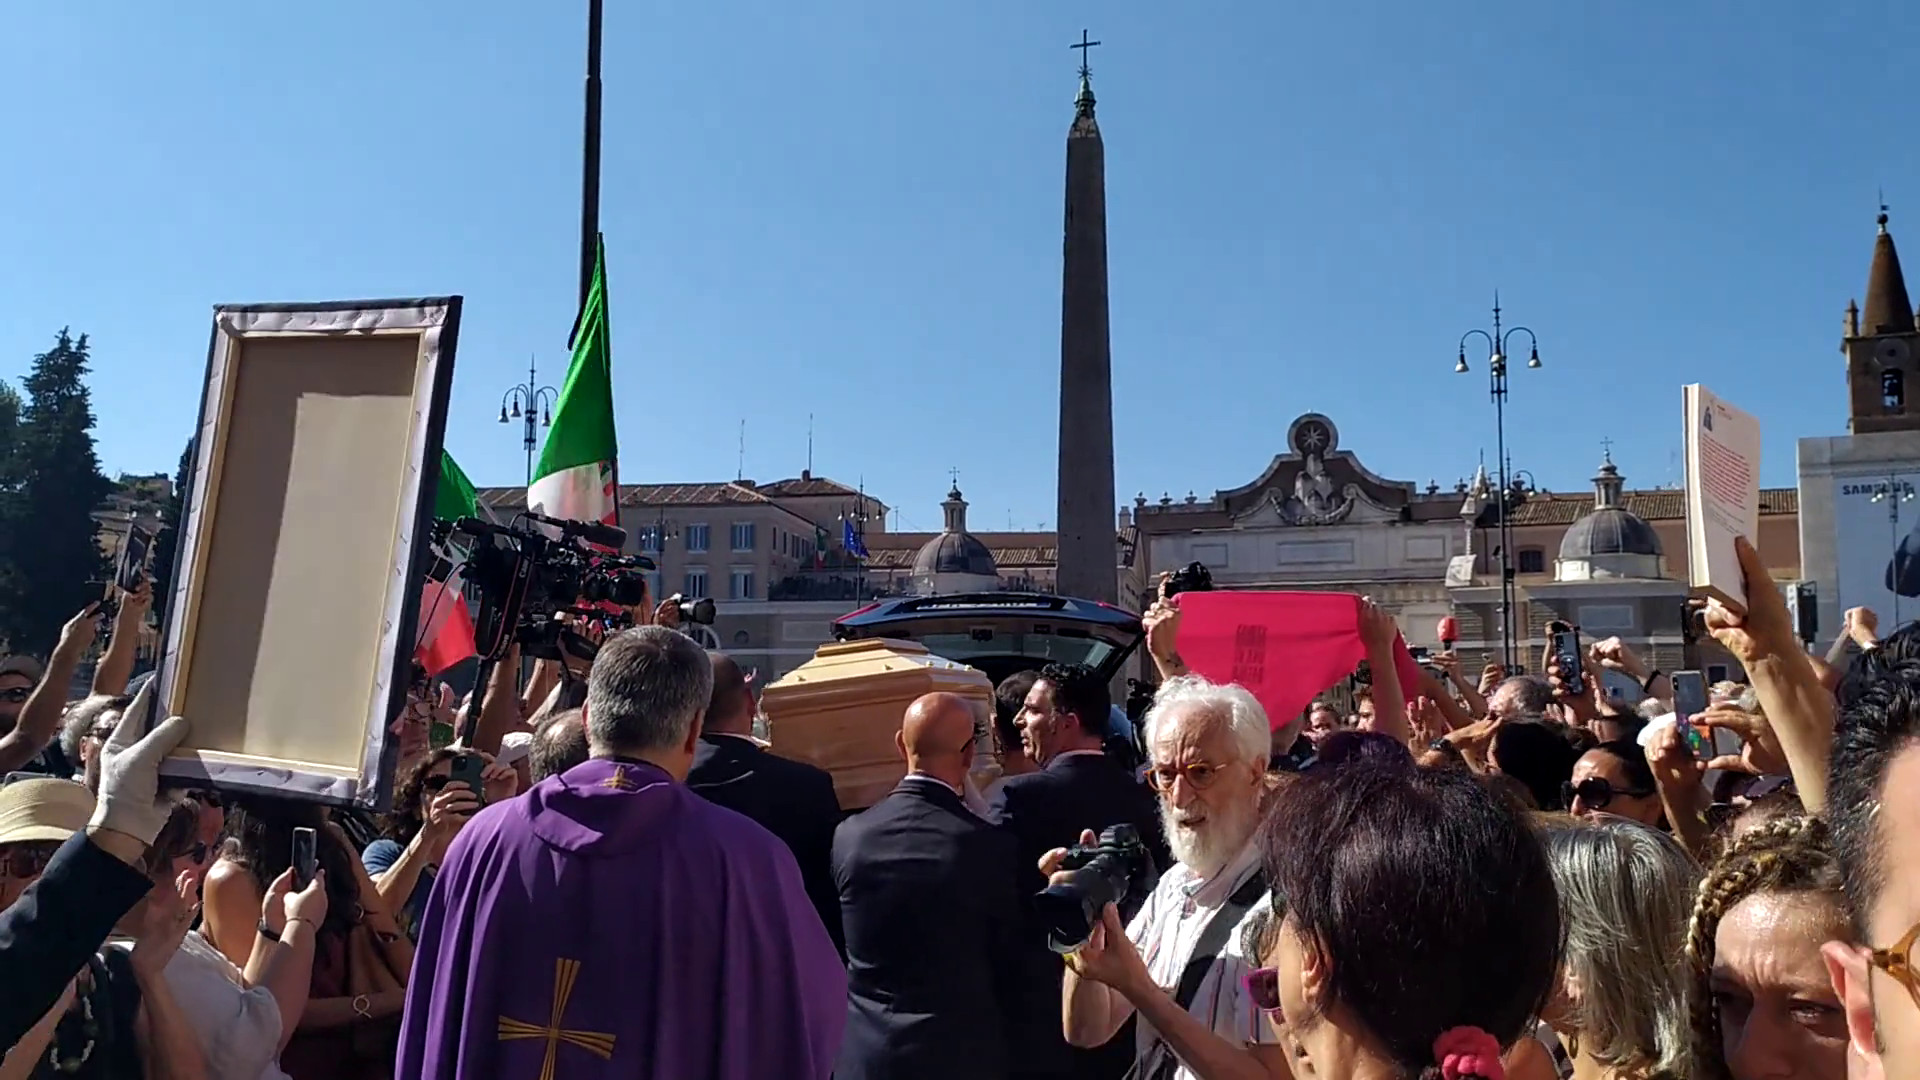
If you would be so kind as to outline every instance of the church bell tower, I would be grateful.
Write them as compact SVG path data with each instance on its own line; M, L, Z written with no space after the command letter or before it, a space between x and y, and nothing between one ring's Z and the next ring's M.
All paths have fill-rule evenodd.
M1920 402L1909 399L1920 389L1920 325L1907 289L1898 255L1889 227L1886 207L1882 205L1869 276L1864 311L1849 301L1842 347L1847 363L1849 394L1849 433L1858 434L1899 431L1920 431Z
M1080 83L1067 140L1062 300L1056 590L1063 595L1110 603L1116 601L1118 552L1116 523L1103 141L1097 124L1087 54L1097 44L1082 33Z

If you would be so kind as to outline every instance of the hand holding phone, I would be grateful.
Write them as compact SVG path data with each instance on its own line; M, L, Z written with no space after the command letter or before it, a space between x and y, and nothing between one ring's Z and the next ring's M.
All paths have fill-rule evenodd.
M1567 694L1577 697L1586 693L1588 688L1584 675L1582 658L1577 629L1559 622L1551 632L1551 660L1557 668L1561 686Z
M293 892L303 891L312 881L317 871L317 838L314 828L297 827L293 830L292 853Z
M1709 708L1707 685L1702 672L1695 670L1674 671L1670 676L1674 692L1675 722L1697 757L1706 760L1713 756L1711 740L1696 719Z
M449 778L449 783L461 783L467 787L481 806L485 805L485 798L483 772L486 766L486 761L480 754L468 751L459 755L452 760Z

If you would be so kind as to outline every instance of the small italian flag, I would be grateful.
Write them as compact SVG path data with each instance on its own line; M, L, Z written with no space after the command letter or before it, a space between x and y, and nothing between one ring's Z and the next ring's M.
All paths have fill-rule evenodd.
M590 289L574 329L571 362L528 493L528 509L563 520L617 524L616 441L611 385L610 344L605 282L604 243L599 242Z
M442 545L433 550L434 560L423 588L415 658L430 676L436 676L476 654L475 627L464 595L459 566L465 560L465 552ZM482 517L474 485L447 452L442 452L434 512L436 519L451 521L464 517Z

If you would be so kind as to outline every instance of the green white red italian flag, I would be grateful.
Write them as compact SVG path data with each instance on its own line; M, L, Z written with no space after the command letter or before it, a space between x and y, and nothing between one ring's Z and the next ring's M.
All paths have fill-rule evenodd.
M617 525L617 448L611 386L610 349L603 242L598 243L590 288L574 329L570 366L553 413L553 419L528 492L528 509L551 517Z
M476 654L475 626L464 593L459 566L465 559L465 552L441 545L434 550L434 563L423 586L415 660L433 677ZM450 455L443 450L436 492L434 515L437 520L453 521L463 517L484 517L474 486Z

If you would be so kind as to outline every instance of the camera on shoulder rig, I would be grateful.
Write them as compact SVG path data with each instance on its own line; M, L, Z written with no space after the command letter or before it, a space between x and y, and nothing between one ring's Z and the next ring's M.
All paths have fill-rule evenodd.
M1153 887L1156 873L1152 858L1134 825L1116 824L1101 831L1096 844L1069 847L1059 867L1067 879L1049 885L1034 898L1034 906L1047 929L1049 948L1060 953L1069 953L1086 942L1107 903L1125 904L1130 897L1144 897Z
M645 572L656 568L651 558L619 553L627 538L624 530L612 525L564 520L524 511L504 525L475 518L434 523L436 542L458 535L473 538L462 573L481 595L475 620L476 642L482 663L490 668L516 643L527 658L591 660L598 647L559 619L565 613L601 622L608 630L624 629L634 623L628 608L648 601Z

